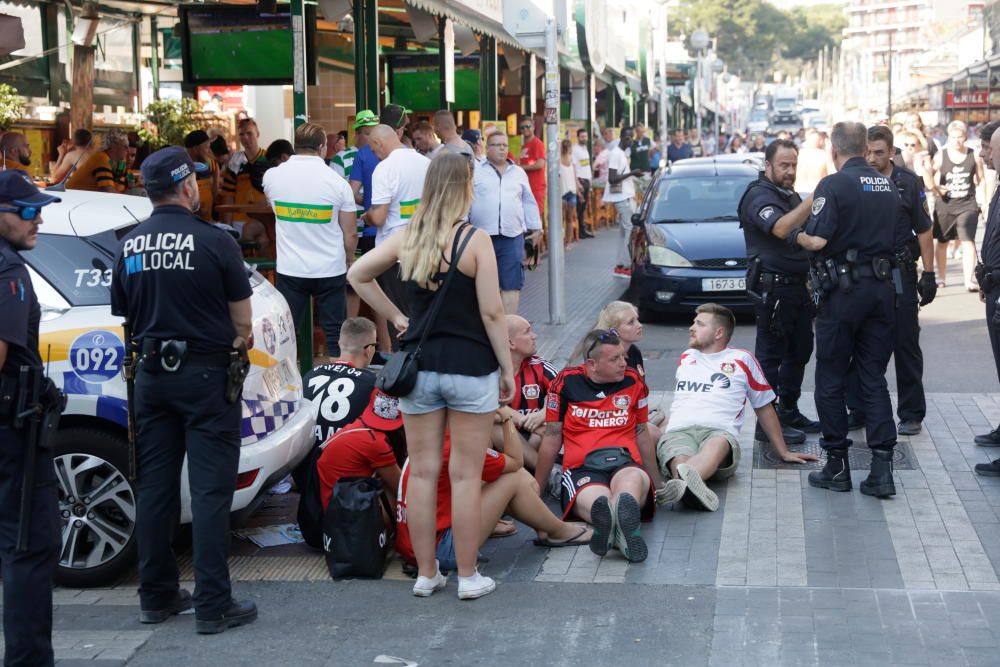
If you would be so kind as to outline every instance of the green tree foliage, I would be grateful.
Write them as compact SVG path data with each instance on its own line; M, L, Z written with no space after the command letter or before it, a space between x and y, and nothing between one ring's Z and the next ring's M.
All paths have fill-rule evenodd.
M24 106L24 100L18 93L17 89L7 84L0 83L0 133L7 131L10 127L22 117Z
M729 66L729 70L745 77L761 78L773 69L777 58L802 61L815 59L823 47L839 44L846 21L842 6L831 4L783 11L765 0L690 0L684 3L671 23L671 32L676 35L683 34L689 36L697 29L706 30L716 41L716 52Z
M189 98L184 98L180 100L163 100L150 103L145 110L146 122L137 128L140 139L154 150L169 145L183 145L183 139L190 132L202 126L201 107L196 100Z

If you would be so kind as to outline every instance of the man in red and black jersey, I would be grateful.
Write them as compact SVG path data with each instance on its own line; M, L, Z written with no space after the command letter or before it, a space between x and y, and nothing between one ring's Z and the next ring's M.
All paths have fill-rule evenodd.
M515 391L510 406L515 412L513 422L524 443L524 466L533 472L537 465L538 449L542 439L546 417L544 407L549 388L557 373L547 361L537 356L537 335L527 320L517 315L506 315L509 344L515 375ZM493 447L502 451L504 433L498 421L493 432Z
M654 445L648 431L648 389L638 373L627 366L624 348L617 334L607 330L593 330L584 339L584 364L564 369L551 385L546 401L547 422L536 471L536 480L543 489L559 448L564 447L562 503L565 518L572 512L595 526L590 550L602 557L615 545L629 561L640 562L647 557L647 547L640 534L640 519L651 517L654 509L652 489L664 484L656 463Z

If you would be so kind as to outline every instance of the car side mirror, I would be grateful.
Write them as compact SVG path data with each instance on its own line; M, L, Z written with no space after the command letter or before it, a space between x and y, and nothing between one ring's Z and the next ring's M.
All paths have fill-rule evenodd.
M643 226L643 219L640 213L633 213L631 217L631 221L634 226Z

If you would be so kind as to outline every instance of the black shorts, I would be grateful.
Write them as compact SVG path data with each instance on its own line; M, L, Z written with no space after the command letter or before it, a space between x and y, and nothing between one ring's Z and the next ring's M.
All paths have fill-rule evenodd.
M565 470L561 479L561 492L560 496L563 513L561 519L566 520L569 516L579 492L592 485L597 485L609 488L614 475L621 470L628 468L636 468L648 475L641 465L634 462L629 462L613 469L597 470L585 467L581 467ZM652 491L652 482L650 479L650 492L647 492L645 499L637 499L642 506L641 519L645 521L651 520L655 512L655 505Z
M945 206L939 205L935 212L933 230L933 235L936 240L944 242L955 240L974 242L978 225L980 212L978 208L965 208L955 211L951 211Z

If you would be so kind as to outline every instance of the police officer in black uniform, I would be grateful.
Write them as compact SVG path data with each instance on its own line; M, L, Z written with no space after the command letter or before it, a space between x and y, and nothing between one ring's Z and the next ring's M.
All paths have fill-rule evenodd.
M816 403L823 433L820 443L828 456L823 470L809 474L810 485L843 492L852 489L848 456L849 445L845 394L849 364L856 361L867 420L867 442L873 454L870 476L860 484L862 493L884 498L895 494L891 463L897 438L885 374L892 347L896 293L893 282L894 223L899 216L899 194L891 180L871 167L865 159L868 129L859 122L840 122L832 130L832 158L839 171L821 180L815 192L809 221L791 232L789 240L812 252L811 283L819 302L816 324Z
M50 395L53 402L63 403L58 392L50 382L43 380L43 365L38 351L40 309L25 262L19 253L35 248L42 207L60 199L39 191L23 171L10 170L0 172L0 339L0 559L3 565L3 627L5 642L5 665L42 666L55 664L51 641L53 579L60 552L60 525L57 488L51 450L39 448L27 420L20 414L31 408L29 382L40 382L40 400ZM27 506L27 542L18 547L22 494L29 448L34 448L33 483Z
M811 195L804 202L794 190L798 151L793 141L777 139L766 148L764 170L757 179L748 186L739 204L738 211L746 242L748 258L747 292L755 308L757 324L755 355L779 400L776 407L786 443L797 444L805 442L805 433L819 433L820 425L799 412L797 404L805 369L813 350L812 322L814 307L806 286L809 267L807 252L798 247L791 247L785 240L792 229L801 226L808 218L812 201ZM759 424L755 438L767 440Z
M228 562L231 505L239 465L242 379L233 387L235 349L243 347L251 332L251 287L238 245L228 233L193 215L200 207L195 165L182 147L169 147L152 154L142 163L141 174L155 211L122 239L112 281L112 313L126 317L139 358L135 379L135 416L138 469L136 532L139 555L141 623L158 623L192 606L192 595L179 588L177 564L171 548L174 527L179 517L180 473L187 454L193 521L193 557L196 586L193 598L198 634L212 634L256 620L257 610L253 602L237 602L232 598Z
M976 268L976 275L980 288L980 298L986 305L986 323L998 375L1000 379L1000 186L994 191L988 210L987 223L980 253L981 262ZM981 156L986 166L1000 171L1000 122L990 122L980 130L981 146ZM975 444L986 447L1000 447L1000 426L989 433L975 436ZM986 476L1000 476L1000 457L987 464L975 464L976 473Z
M896 270L894 277L902 282L902 294L896 299L896 318L893 350L898 396L899 435L912 436L920 433L926 412L926 404L922 379L923 359L919 341L918 307L929 304L936 296L932 226L922 181L914 172L893 163L894 136L887 126L873 126L868 131L868 162L875 169L892 180L900 194L900 213L896 221L894 234ZM856 365L853 361L848 385L847 402L850 411L849 428L860 428L865 422ZM922 259L924 269L918 281L916 263L918 257Z

